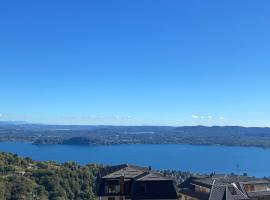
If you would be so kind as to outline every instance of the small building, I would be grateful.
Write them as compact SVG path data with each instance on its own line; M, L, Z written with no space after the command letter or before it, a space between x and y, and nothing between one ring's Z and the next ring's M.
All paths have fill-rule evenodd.
M159 173L151 171L151 169L132 165L117 165L119 166L108 167L103 170L100 175L98 179L98 183L97 194L100 200L176 200L178 199L176 190L174 184L173 180L166 177Z
M188 179L180 185L181 189L180 192L181 200L240 200L244 199L259 200L270 200L270 184L269 180L265 179L259 179L251 177L243 176L237 176L217 175L215 174L210 176L195 176Z

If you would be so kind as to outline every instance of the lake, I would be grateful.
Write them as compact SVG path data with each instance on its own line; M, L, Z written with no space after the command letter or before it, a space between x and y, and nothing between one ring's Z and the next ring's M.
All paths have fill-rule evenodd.
M230 173L232 172L240 174L245 172L251 175L259 177L270 176L270 149L266 149L250 147L233 147L221 146L179 145L165 144L159 145L122 145L100 146L78 146L56 145L43 145L37 146L29 143L15 142L0 142L0 151L11 152L16 153L21 156L28 156L36 160L42 161L49 160L54 160L60 162L71 161L75 161L81 164L94 163L113 165L127 163L144 166L151 166L155 169L170 169L203 173L209 173L213 172L222 173Z

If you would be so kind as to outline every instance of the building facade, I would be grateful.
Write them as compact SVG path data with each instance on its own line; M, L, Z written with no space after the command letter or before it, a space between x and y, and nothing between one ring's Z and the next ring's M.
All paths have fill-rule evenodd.
M270 200L270 184L269 180L265 179L258 179L250 177L244 176L237 176L215 175L210 176L202 176L192 177L187 180L181 184L180 197L181 200L240 200L244 199L259 200Z
M147 200L174 200L178 199L176 190L174 184L172 180L165 177L159 173L153 172L148 168L141 167L130 165L120 165L116 166L110 167L104 169L101 173L99 177L98 182L97 194L100 200Z

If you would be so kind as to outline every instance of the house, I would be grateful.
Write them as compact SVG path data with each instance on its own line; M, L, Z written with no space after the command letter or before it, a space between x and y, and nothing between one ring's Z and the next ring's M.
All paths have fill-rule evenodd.
M234 175L230 176L224 175L218 175L214 174L210 176L197 176L191 177L184 182L180 185L181 189L180 192L181 200L240 200L244 199L259 200L270 200L270 184L269 180L263 179L259 179L251 177L243 176L238 176Z
M153 171L149 168L142 167L131 165L117 165L119 166L108 167L103 170L100 175L97 182L98 187L97 190L97 194L100 200L158 200L176 200L178 199L176 190L173 181L159 173Z

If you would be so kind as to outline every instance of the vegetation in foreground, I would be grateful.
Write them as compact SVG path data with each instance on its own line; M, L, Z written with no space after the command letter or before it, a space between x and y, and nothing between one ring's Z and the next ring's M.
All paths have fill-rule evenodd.
M73 200L83 200L87 199L92 200L96 200L95 191L96 185L96 178L103 166L91 164L91 165L82 166L74 162L68 162L61 164L51 161L41 162L35 161L28 157L22 158L16 154L0 152L0 200L64 200L68 199ZM197 174L172 170L161 170L160 173L175 180L176 186L179 187L181 183L191 176ZM236 174L230 174L230 176L237 176ZM243 175L247 177L247 174Z
M0 152L0 200L68 200L66 199L75 200L96 200L95 191L96 185L96 178L103 166L91 164L91 165L82 166L74 162L68 162L61 164L51 161L41 162L35 161L28 157L20 157L16 154ZM178 185L189 177L190 177L191 173L185 172L166 170L162 170L161 173L174 179Z
M79 200L88 199L95 200L96 198L94 193L95 183L95 178L99 170L99 166L93 165L80 166L74 162L68 162L63 164L59 164L51 161L45 162L37 162L28 157L24 158L19 157L15 154L7 153L0 153L0 200L48 200L46 199L55 200L63 200L70 199Z

